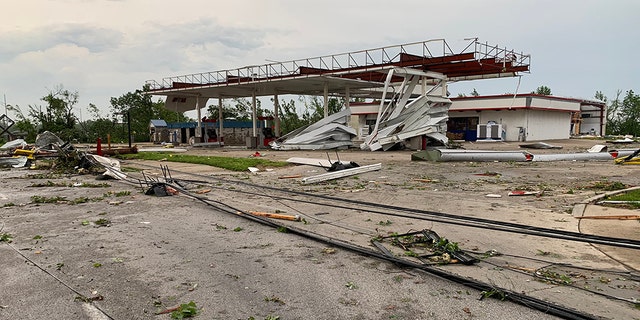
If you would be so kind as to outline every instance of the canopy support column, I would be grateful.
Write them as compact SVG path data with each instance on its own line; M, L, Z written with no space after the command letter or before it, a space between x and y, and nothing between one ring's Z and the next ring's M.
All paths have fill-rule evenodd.
M328 84L326 81L324 84L324 118L328 117Z
M196 128L194 142L198 143L202 142L202 126L201 111L200 102L200 98L199 94L196 98L196 106L195 104L197 115L197 126Z
M274 94L274 124L275 128L274 129L274 133L275 137L280 137L280 123L279 112L279 108L278 93Z
M219 127L218 138L218 142L222 147L223 136L224 138L223 129L223 122L224 118L223 111L223 100L220 96L218 103L218 111L219 115L218 117Z
M257 121L256 102L256 94L254 90L252 93L252 136L253 138L257 138Z

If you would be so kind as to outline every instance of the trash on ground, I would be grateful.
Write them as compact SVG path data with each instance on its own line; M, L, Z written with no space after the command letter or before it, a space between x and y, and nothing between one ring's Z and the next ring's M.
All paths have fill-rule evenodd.
M539 195L540 193L540 191L533 191L517 190L513 190L515 191L510 191L508 194L508 196L524 196Z

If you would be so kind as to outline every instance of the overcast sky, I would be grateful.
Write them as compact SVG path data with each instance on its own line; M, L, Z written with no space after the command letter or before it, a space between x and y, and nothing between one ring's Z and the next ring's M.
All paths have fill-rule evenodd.
M423 0L339 0L308 1L298 0L237 0L233 1L191 0L25 0L8 2L3 5L0 27L0 95L5 95L7 104L20 106L23 111L30 105L43 105L41 98L59 85L70 91L78 91L80 98L77 108L87 117L86 106L92 102L107 113L110 99L141 88L146 80L267 63L271 60L285 61L441 38L461 50L467 42L462 39L471 37L531 55L531 73L522 76L518 92L530 92L542 85L550 87L554 95L592 99L597 90L612 98L618 90L640 92L640 69L637 58L640 48L640 0L597 1L591 0L538 0L534 1L504 0L433 1ZM448 88L452 95L468 94L475 88L481 95L514 93L518 84L517 78L468 81L453 84Z

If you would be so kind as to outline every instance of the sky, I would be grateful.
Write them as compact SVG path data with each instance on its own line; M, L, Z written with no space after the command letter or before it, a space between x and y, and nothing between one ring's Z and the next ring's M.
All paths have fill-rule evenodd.
M5 103L25 111L31 106L43 106L42 97L60 87L79 94L76 115L89 117L87 106L92 103L102 110L102 116L109 115L110 99L142 88L146 80L160 80L167 77L328 55L443 38L455 49L462 50L470 38L531 55L530 73L524 73L519 82L517 78L489 79L453 83L448 87L452 96L471 93L475 89L481 95L531 92L544 85L556 96L592 99L597 90L612 100L618 91L640 92L640 66L636 57L640 49L640 0L536 0L456 0L440 1L418 0L332 0L314 1L292 0L237 0L233 1L191 0L25 0L3 5L0 27L0 105ZM270 102L263 100L262 106L269 108ZM218 104L213 98L208 104Z

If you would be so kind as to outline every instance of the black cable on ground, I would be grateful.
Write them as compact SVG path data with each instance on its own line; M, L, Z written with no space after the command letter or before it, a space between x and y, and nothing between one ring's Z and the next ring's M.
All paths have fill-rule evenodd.
M406 260L387 255L337 239L294 227L276 223L265 218L248 215L242 216L263 224L274 227L283 227L292 233L369 256L389 261L396 264L421 270L431 274L485 292L494 292L499 293L500 297L546 313L568 319L595 319L594 316L515 292L493 286L471 279ZM261 186L239 181L235 183L277 191L295 194L351 203L368 206L377 206L399 211L412 211L430 214L456 220L462 217L428 211L411 209L387 205L374 204L356 200L349 200L288 190L273 187ZM198 196L188 192L181 187L167 184L189 196L223 212L236 214L241 211L221 202ZM558 230L532 227L506 223L511 226L524 227L524 232L531 228L554 232ZM467 220L486 223L497 223L495 221L477 218ZM342 207L353 211L354 207ZM447 223L462 224L462 222L445 222ZM310 202L297 199L295 200L302 202ZM236 190L232 190L237 192L250 193ZM505 231L516 232L511 230L500 230ZM228 207L225 210L221 206ZM382 212L376 213L387 214ZM376 212L372 210L368 212Z
M427 266L415 262L397 258L393 256L386 255L376 251L340 240L306 230L274 222L264 218L250 215L241 215L244 217L263 224L273 227L284 227L291 233L338 247L352 251L357 253L391 262L401 266L417 269L442 278L451 281L464 285L483 292L496 292L501 298L556 316L566 319L576 320L597 319L593 316L573 309L558 305L501 288L486 284L479 281ZM213 200L193 194L174 185L170 185L186 195L224 212L229 213L236 214L241 211L233 207L218 201ZM223 209L210 203L215 203L227 207L227 209Z
M85 296L77 290L72 287L38 264L28 257L26 256L17 249L11 245L7 244L8 246L30 263L48 275L68 289L74 293L81 297L84 302L89 303L98 310L105 316L109 319L114 320L114 318L101 308L93 303L89 302L91 299Z
M545 228L491 220L480 218L458 216L449 214L430 211L400 207L389 205L372 203L355 200L343 199L271 187L260 186L238 181L237 183L244 184L249 186L263 188L312 197L316 197L328 200L343 202L373 207L380 207L402 212L407 212L415 215L409 216L402 214L392 213L375 209L358 209L367 212L390 216L403 217L470 227L495 230L499 231L553 238L580 242L593 243L633 249L640 249L640 241L628 239L600 236ZM215 187L226 191L242 193L253 195L264 196L264 194L255 193L236 189L232 190L228 190L220 187ZM326 206L343 209L354 210L354 206L345 206L334 204L324 204ZM318 202L308 200L296 199L292 201L318 205ZM269 198L291 200L293 199L283 196L269 195Z

